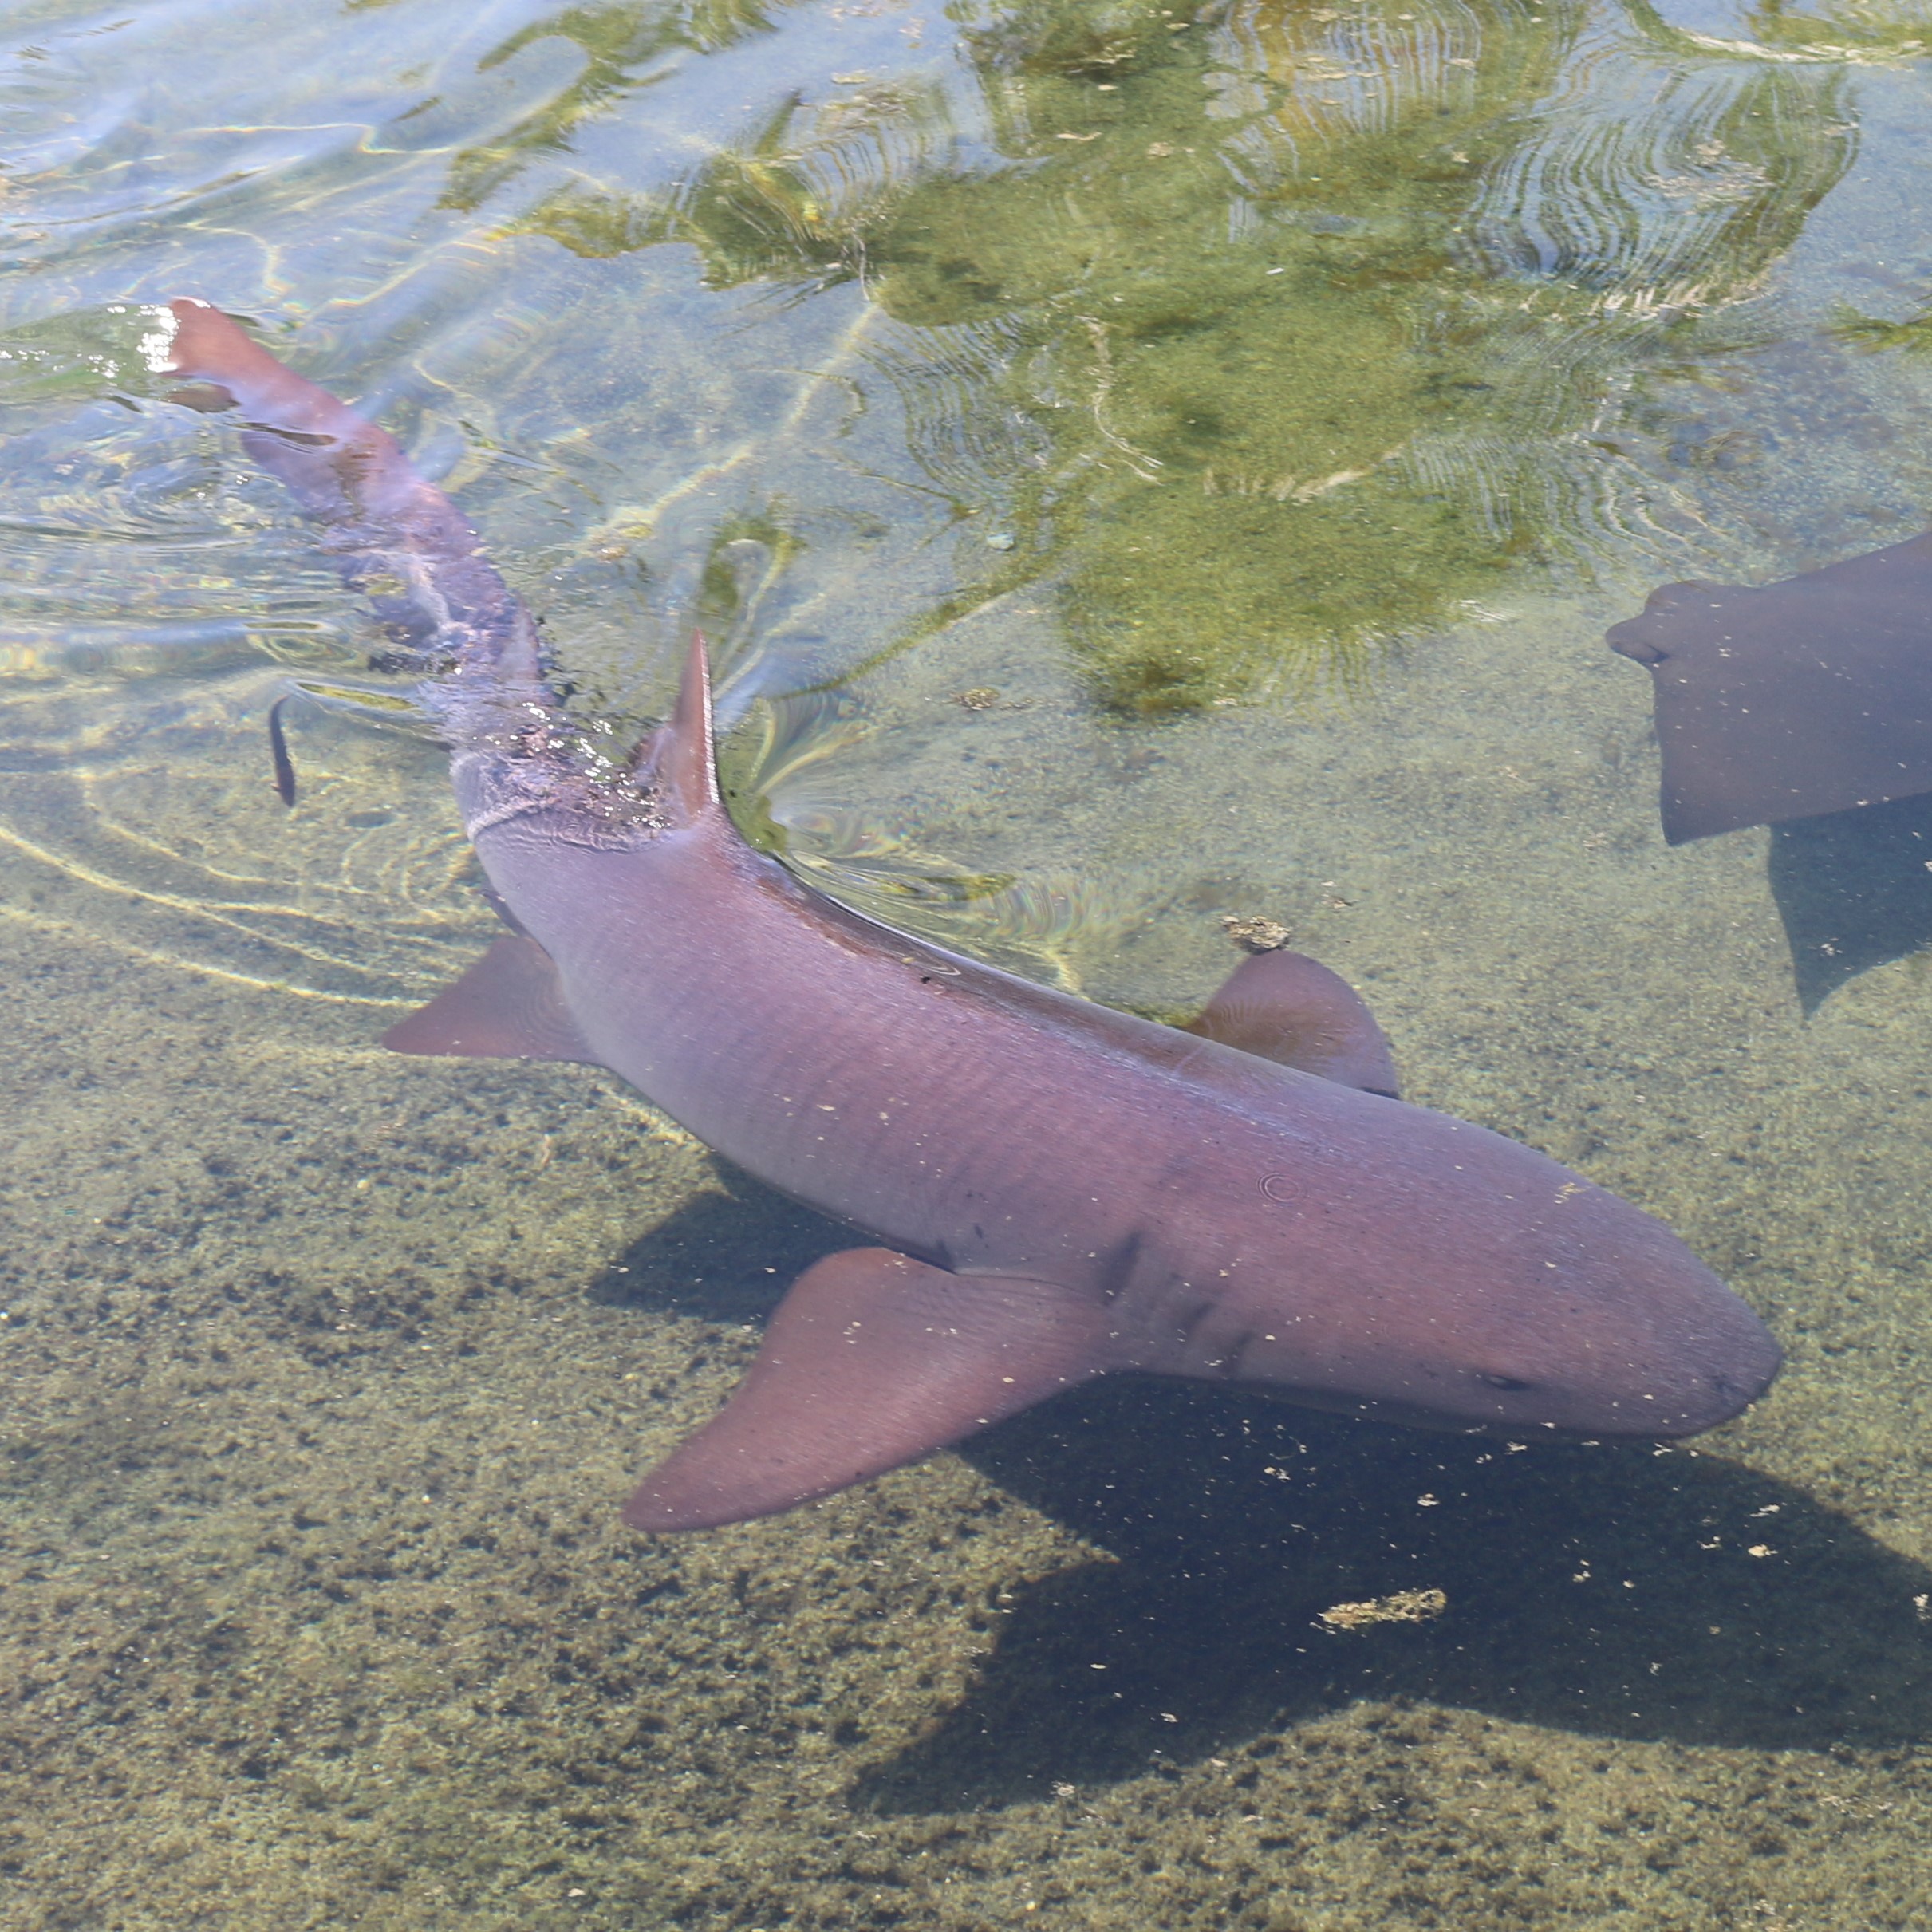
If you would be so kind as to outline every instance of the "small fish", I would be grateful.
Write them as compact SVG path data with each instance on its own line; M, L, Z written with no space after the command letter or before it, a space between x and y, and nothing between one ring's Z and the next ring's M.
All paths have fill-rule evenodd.
M759 1357L721 1411L645 1477L624 1513L641 1530L690 1530L779 1512L907 1463L1099 1374L1128 1370L1263 1385L1303 1403L1435 1427L1655 1437L1693 1433L1734 1416L1768 1386L1781 1357L1763 1323L1658 1221L1514 1140L1400 1101L1386 1040L1358 996L1319 964L1281 948L1248 957L1190 1030L1171 1029L1032 984L866 919L812 889L740 838L720 800L704 646L693 641L672 716L623 762L605 760L545 683L534 625L480 552L473 530L383 433L282 365L211 307L178 301L164 368L218 388L246 420L246 444L324 523L346 575L404 586L463 818L508 930L466 976L385 1036L399 1052L582 1060L611 1069L732 1162L867 1237L806 1270L773 1315Z
M275 699L268 712L267 724L276 791L284 806L293 807L297 796L297 781L293 762L288 750L282 717L289 699L286 694Z

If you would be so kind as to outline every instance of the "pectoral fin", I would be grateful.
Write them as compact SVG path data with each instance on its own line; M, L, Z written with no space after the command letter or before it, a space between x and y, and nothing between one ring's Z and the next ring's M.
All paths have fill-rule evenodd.
M828 1256L802 1275L772 1318L760 1354L723 1410L645 1477L623 1512L633 1528L654 1532L708 1528L775 1513L908 1463L1098 1373L1106 1331L1102 1304L1046 1281L1019 1277L960 1276L883 1248L863 1248Z
M502 936L467 972L383 1035L383 1044L397 1052L423 1055L522 1058L598 1063L597 1055L582 1039L566 1005L550 958L537 941L520 932Z
M1243 961L1186 1031L1331 1080L1390 1097L1399 1097L1399 1085L1387 1039L1362 997L1335 972L1307 956L1285 949L1254 953Z

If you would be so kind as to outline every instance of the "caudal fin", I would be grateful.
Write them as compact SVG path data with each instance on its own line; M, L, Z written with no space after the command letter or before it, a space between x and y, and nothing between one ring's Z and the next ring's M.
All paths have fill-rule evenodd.
M236 408L243 419L242 444L248 455L282 482L306 513L337 530L329 554L346 582L371 594L391 635L427 664L452 659L467 673L487 673L504 684L527 688L541 680L536 630L529 613L482 550L474 528L441 491L420 476L394 439L325 390L286 366L216 308L186 298L168 304L149 356L156 373L177 375L195 386L175 392L175 400L206 412Z
M181 392L177 399L199 408L239 408L256 427L280 432L285 439L286 461L272 467L293 467L299 481L307 476L300 459L306 451L310 471L337 460L334 444L361 445L365 468L408 464L393 440L320 386L298 375L247 335L231 318L206 302L184 298L168 304L164 320L170 331L152 359L157 371L210 386L200 394Z

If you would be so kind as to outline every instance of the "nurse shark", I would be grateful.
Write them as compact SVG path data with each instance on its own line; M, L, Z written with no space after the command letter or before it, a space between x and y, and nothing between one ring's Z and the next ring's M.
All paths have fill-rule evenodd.
M181 400L239 412L246 451L292 488L347 578L373 593L426 672L419 697L448 748L458 806L507 930L468 973L385 1036L402 1053L546 1057L606 1067L735 1165L865 1237L805 1271L773 1314L755 1361L720 1412L643 1477L624 1515L642 1531L694 1530L780 1512L905 1464L1098 1375L1128 1370L1258 1385L1300 1403L1439 1429L1653 1438L1692 1434L1735 1416L1768 1386L1781 1354L1759 1319L1655 1218L1512 1138L1402 1101L1382 1034L1356 994L1319 963L1284 950L1252 954L1190 1027L1173 1029L1040 986L872 921L811 889L738 834L718 792L705 650L694 641L671 718L620 761L569 716L549 679L533 620L482 552L472 527L384 432L282 365L212 306L184 299L167 310L153 364L195 385Z

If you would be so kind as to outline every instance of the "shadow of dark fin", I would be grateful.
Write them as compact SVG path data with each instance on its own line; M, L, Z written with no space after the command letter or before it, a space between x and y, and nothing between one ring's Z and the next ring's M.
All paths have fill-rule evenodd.
M1796 991L1808 1018L1836 989L1863 972L1932 948L1932 793L1849 810L1788 821L1772 828L1767 875L1789 944Z

